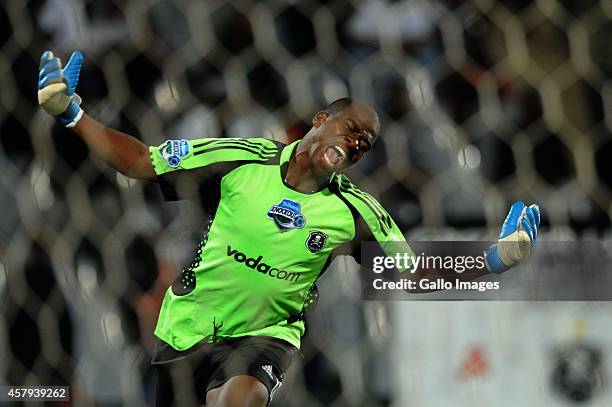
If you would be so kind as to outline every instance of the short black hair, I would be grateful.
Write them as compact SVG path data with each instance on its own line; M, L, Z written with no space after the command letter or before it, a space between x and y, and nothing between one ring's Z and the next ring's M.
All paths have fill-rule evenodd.
M354 101L353 99L348 97L344 97L336 100L327 105L327 107L323 110L326 112L331 116L332 116L340 112L347 107L351 105Z

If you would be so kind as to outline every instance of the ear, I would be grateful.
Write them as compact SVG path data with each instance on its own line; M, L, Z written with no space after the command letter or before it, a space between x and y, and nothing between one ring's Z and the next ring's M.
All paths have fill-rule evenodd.
M325 120L329 117L329 113L328 113L324 111L319 111L313 118L313 126L317 128L321 126Z

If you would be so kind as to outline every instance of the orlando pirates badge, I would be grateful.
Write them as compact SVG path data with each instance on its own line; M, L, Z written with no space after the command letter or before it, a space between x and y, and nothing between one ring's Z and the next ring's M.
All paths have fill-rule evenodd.
M325 233L318 231L310 231L309 237L306 241L306 246L310 252L314 253L318 253L324 248L326 241L328 237Z

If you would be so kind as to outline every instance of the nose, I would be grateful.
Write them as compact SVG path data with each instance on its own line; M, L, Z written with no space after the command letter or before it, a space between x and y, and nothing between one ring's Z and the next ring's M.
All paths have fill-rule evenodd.
M349 148L358 148L358 141L356 138L352 137L345 137L345 140Z
M358 157L361 151L358 138L350 137L345 137L345 140L347 144L348 149L349 157L351 161L357 157Z

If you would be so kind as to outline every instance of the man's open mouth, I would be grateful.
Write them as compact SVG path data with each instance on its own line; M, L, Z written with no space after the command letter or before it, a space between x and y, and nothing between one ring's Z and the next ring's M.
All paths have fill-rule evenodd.
M324 156L327 162L332 166L336 166L342 163L345 159L347 155L345 151L341 147L337 146L331 146L326 148L324 152Z

